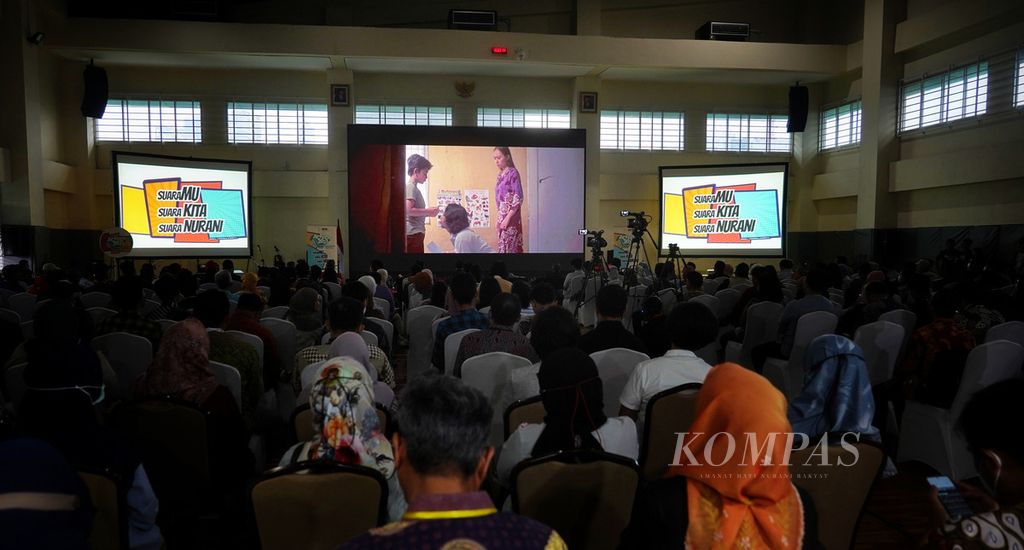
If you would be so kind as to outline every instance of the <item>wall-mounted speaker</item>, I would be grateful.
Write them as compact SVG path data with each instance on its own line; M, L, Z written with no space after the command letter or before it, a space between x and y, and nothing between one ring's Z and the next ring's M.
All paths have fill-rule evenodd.
M804 132L807 120L809 101L808 87L796 85L789 89L789 102L787 132Z
M81 105L81 112L84 117L100 118L103 116L108 100L108 82L106 70L91 63L85 67L83 75L84 86L83 97Z

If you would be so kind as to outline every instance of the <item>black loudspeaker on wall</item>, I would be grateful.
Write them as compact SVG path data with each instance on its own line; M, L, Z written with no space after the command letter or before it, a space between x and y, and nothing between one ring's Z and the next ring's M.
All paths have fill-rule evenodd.
M789 88L789 107L787 128L787 132L804 132L807 120L809 100L808 87L798 85Z
M86 117L99 118L103 117L108 100L108 81L106 71L102 68L90 63L85 69L83 74L84 84L84 89L81 110L82 115Z

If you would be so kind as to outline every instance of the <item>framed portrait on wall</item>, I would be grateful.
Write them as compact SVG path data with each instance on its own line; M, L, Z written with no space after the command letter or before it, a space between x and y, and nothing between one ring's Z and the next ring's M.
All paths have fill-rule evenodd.
M349 106L349 92L350 86L347 84L331 84L331 106Z
M579 103L579 113L596 113L598 109L597 108L598 94L595 92L580 92Z

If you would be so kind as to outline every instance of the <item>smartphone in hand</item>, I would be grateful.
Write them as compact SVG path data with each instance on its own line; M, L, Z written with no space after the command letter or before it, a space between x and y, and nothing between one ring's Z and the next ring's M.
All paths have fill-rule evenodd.
M938 490L939 500L952 520L957 521L974 513L963 496L952 481L946 476L927 477L927 482Z

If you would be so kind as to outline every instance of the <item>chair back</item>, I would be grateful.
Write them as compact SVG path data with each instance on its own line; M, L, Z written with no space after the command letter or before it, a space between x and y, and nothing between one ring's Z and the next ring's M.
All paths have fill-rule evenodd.
M720 320L729 318L742 295L742 291L735 288L727 288L716 292L715 297L719 299L718 316Z
M479 331L479 329L471 328L453 333L447 336L444 343L444 352L445 374L449 375L453 375L455 362L461 342L466 335Z
M504 437L505 441L521 424L539 424L543 422L546 412L543 405L541 396L538 395L530 398L514 402L505 409L503 419Z
M117 550L130 548L128 520L127 494L119 477L109 472L79 470L78 474L87 488L94 508L92 527L89 538L89 543L91 548Z
M20 325L22 321L20 314L13 310L4 308L0 308L0 320L15 324L16 325Z
M675 306L678 300L677 292L673 289L663 289L657 293L657 297L661 300L663 305L662 310L666 316Z
M721 303L718 297L707 294L704 294L693 297L688 302L700 303L709 308L712 313L719 319L721 319L720 315Z
M281 305L283 306L276 306L264 309L261 315L262 319L270 318L283 319L286 317L289 307Z
M230 365L223 363L214 361L210 361L208 365L219 383L227 388L234 398L237 405L240 411L242 407L241 388L241 378L240 371L236 368Z
M223 332L237 340L252 346L256 351L258 358L258 364L262 367L264 364L264 345L262 340L256 335L236 330L227 330Z
M162 305L161 302L147 299L144 303L142 308L140 311L140 317L147 318Z
M726 279L722 278L714 278L716 279L705 278L703 282L702 288L705 293L711 295L716 293L722 281Z
M527 460L514 467L511 475L513 511L549 526L558 532L570 548L584 548L594 550L612 549L617 547L622 533L630 519L635 494L640 481L639 471L635 462L626 458L608 453L588 451L576 451Z
M475 356L465 360L462 366L462 380L466 385L481 391L488 399L490 403L504 403L504 395L511 370L520 367L527 367L532 364L528 359L505 352L492 352ZM498 447L501 443L503 431L501 411L495 409L491 430L491 443Z
M578 311L578 319L581 324L585 326L593 326L597 324L596 301L596 296L602 284L600 277L594 277L585 281L584 288L584 300Z
M169 319L161 319L157 321L160 324L162 332L165 333L175 324L180 321Z
M395 326L389 321L388 321L374 317L366 317L365 321L372 323L380 327L391 344L392 350L395 346Z
M332 282L325 282L321 284L327 290L329 298L332 301L338 298L342 297L342 288L340 284Z
M103 354L118 377L118 395L129 400L133 396L136 382L152 362L154 356L152 344L147 338L138 335L125 332L113 332L94 337L91 342L92 347Z
M808 493L814 502L818 520L818 537L825 548L850 548L868 496L881 471L885 458L885 453L878 445L863 441L856 443L849 441L845 444L856 448L856 455L845 447L837 445L827 447L827 454L821 452L822 447L816 447L813 443L806 449L793 451L790 457L790 470L795 485Z
M20 405L21 400L27 391L27 385L24 378L24 373L28 363L19 363L9 367L4 374L5 390L6 401L16 408Z
M812 341L819 336L834 333L839 318L833 313L825 311L816 311L802 315L798 320L792 348L789 358L791 371L803 373L806 351ZM802 375L799 381L802 387Z
M344 465L334 462L313 461L301 462L268 471L252 490L252 499L262 550L290 550L298 548L316 550L332 549L365 532L386 522L388 494L387 483L379 471L367 467ZM345 511L340 517L339 510Z
M892 378L897 360L901 352L904 339L904 327L888 321L877 321L860 326L855 333L854 342L862 351L868 370L870 381L873 386L886 382Z
M28 340L34 337L34 322L30 320L29 321L25 321L20 324L20 328L24 340Z
M374 296L373 300L375 308L386 316L390 316L391 305L386 299Z
M94 307L86 309L92 319L94 326L99 324L108 318L117 314L117 311L104 307Z
M1024 348L1017 344L1004 340L996 340L976 347L969 353L964 370L959 389L950 408L950 415L954 418L959 418L964 407L974 393L992 384L1008 379L1020 376L1021 366L1024 361Z
M313 416L311 408L308 402L298 406L291 414L291 425L294 431L297 442L311 441L315 434L316 430L312 424Z
M774 302L764 301L753 304L747 309L743 343L742 348L742 356L745 360L744 365L749 365L751 350L757 346L775 340L777 336L779 324L784 305Z
M892 322L901 325L904 329L903 340L901 350L907 350L907 344L915 329L917 318L916 314L906 309L898 309L883 313L879 316L879 320ZM902 351L901 355L900 359L902 359Z
M37 296L26 292L10 295L7 301L8 307L18 313L21 319L26 320L31 320L36 306Z
M216 283L210 282L204 283L199 285L198 290L200 292L210 290L214 290L218 289Z
M110 307L112 298L110 294L104 292L100 292L87 292L81 296L82 306L88 309L91 307Z
M370 331L366 330L362 330L359 334L364 340L368 347L370 345L379 347L379 340L376 334Z
M444 309L431 305L424 305L408 310L406 324L409 338L409 345L407 361L407 379L411 380L415 377L419 376L430 367L433 341L433 321L444 313Z
M294 366L294 358L297 351L297 329L293 322L287 320L274 318L262 318L259 323L269 330L274 336L276 343L281 367L289 372L293 370Z
M598 372L602 382L603 388L604 413L608 417L618 416L619 406L619 398L626 383L638 364L650 359L649 355L626 348L612 348L590 354L597 367Z
M696 416L697 399L701 384L691 383L668 389L653 395L646 407L639 459L640 468L644 479L649 481L661 478L668 466L675 462L677 434L688 431Z
M1024 347L1024 322L1018 321L1009 321L989 328L986 334L986 342L998 340L1005 340L1013 342Z

